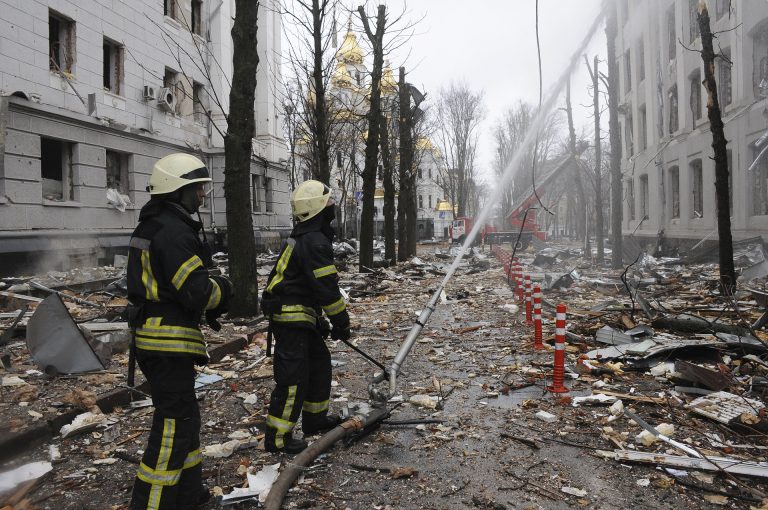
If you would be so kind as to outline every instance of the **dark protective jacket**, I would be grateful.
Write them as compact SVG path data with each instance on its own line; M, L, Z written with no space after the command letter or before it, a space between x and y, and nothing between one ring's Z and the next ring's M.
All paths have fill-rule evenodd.
M206 346L199 324L202 313L218 307L222 300L222 291L218 284L208 276L207 267L211 264L206 250L198 235L202 225L190 217L182 207L177 204L163 200L152 199L141 210L138 225L130 239L127 272L128 297L132 304L143 307L135 333L136 350L169 356L192 356L201 361L207 360Z
M338 287L338 274L333 259L332 236L324 232L323 224L325 220L322 214L296 225L283 247L277 262L270 275L263 294L263 302L264 313L271 316L272 322L277 325L290 326L317 326L317 318L324 312L335 327L346 328L349 324L349 318L344 300Z

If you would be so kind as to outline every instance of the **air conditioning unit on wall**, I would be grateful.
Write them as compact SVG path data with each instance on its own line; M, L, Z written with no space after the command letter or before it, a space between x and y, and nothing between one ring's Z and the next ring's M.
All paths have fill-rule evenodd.
M156 99L156 92L154 87L153 86L145 85L143 88L143 96L144 100L148 101Z
M157 99L159 106L169 112L174 112L177 104L177 99L174 92L173 88L161 88Z

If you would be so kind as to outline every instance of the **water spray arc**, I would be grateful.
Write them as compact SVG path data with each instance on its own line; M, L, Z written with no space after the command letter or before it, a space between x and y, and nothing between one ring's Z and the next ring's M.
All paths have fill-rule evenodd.
M386 379L384 372L376 374L369 386L369 396L374 402L383 403L395 394L397 378L404 361L434 310L441 295L448 282L453 276L468 248L473 242L488 217L493 206L499 201L501 194L518 170L524 153L534 142L548 115L552 110L568 79L578 64L581 56L602 22L605 12L601 11L590 27L586 35L572 55L568 65L548 92L546 99L535 115L532 125L519 148L506 168L499 183L481 211L445 276L409 332L394 359L389 370L389 388L385 391L377 386Z

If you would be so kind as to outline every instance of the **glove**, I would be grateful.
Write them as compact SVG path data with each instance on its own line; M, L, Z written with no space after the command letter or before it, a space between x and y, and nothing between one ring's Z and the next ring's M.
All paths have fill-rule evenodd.
M207 310L205 313L205 317L207 325L213 330L217 332L221 330L221 323L217 320L224 312L219 308L211 310Z
M327 339L330 334L332 330L331 326L328 320L324 317L319 317L317 325L318 332L323 340Z
M222 275L213 275L209 278L217 283L221 291L221 300L217 310L221 310L219 316L227 311L230 302L234 295L233 285L229 279Z
M348 340L351 336L351 332L348 324L345 326L334 326L331 330L330 335L333 340Z

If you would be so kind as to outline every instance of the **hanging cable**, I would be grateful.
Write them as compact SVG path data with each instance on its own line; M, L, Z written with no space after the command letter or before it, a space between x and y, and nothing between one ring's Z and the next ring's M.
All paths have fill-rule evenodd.
M543 93L542 64L540 44L539 33L539 1L536 0L535 11L536 9L535 18L536 36L539 78L539 95L538 110L541 111ZM538 202L545 211L551 215L555 215L542 202L536 188L536 165L539 140L539 131L537 131L534 145L532 167L532 182L534 194Z

